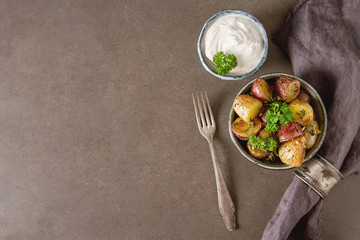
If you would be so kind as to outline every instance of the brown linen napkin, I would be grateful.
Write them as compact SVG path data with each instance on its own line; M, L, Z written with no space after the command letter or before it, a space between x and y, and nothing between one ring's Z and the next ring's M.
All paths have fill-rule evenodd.
M275 35L273 40L288 54L292 63L295 75L301 77L312 85L319 93L327 109L328 119L328 128L324 143L319 153L329 161L346 176L359 171L360 167L360 44L360 5L357 0L301 0L291 13L283 29ZM295 176L293 181L286 191L274 215L267 225L261 240L294 239L320 239L321 221L321 215L324 201L309 187Z

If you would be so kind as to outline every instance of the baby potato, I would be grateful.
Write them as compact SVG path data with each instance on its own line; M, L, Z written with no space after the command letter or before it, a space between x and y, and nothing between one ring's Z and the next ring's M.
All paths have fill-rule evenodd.
M262 102L267 102L272 100L272 91L269 86L265 80L261 78L257 78L253 84L251 89L251 93L254 97Z
M304 101L297 99L296 99L289 104L289 108L293 113L293 120L298 123L302 125L307 125L313 121L314 115L313 109L310 104Z
M256 135L261 128L261 121L257 118L256 118L251 122L253 123L248 123L239 117L232 123L232 131L236 137L240 139L241 140L247 140L249 136L253 136Z
M321 133L319 129L319 125L317 121L315 120L313 120L310 124L306 125L305 130L305 135L304 135L306 139L305 144L305 148L307 149L311 149L315 144L317 140L319 134Z
M269 107L268 106L264 106L260 112L259 115L260 120L265 123L266 123L266 111L267 111Z
M278 129L277 135L279 139L280 143L288 141L296 137L303 136L304 134L304 133L301 127L298 123L294 122L289 122L289 123L285 125L281 125L279 131Z
M295 99L299 93L300 91L300 81L294 78L282 76L277 79L275 83L275 90L278 96L286 102L289 103Z
M305 155L306 150L304 145L305 143L305 138L306 137L303 136L295 138L294 139L286 142L280 145L279 150L279 157L282 162L290 166L296 167L300 167L304 161Z
M270 138L270 137L275 139L275 140L277 139L275 134L274 133L270 133L268 132L264 129L263 129L259 131L258 136L262 137L263 138Z
M252 123L250 122L257 117L263 106L263 105L260 101L253 97L249 95L239 95L234 101L233 106L234 110L241 119L248 123Z
M250 155L258 159L261 159L266 157L270 154L265 150L262 150L255 147L247 142L247 145Z
M305 90L301 90L297 97L295 98L309 103L311 99L311 98L310 94L306 91Z

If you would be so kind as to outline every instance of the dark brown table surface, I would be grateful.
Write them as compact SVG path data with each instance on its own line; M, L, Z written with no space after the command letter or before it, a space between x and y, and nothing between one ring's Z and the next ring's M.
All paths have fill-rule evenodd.
M233 145L229 137L227 121L232 102L240 88L253 78L269 72L292 73L292 67L287 57L270 41L268 59L258 73L242 81L222 81L207 73L202 66L197 55L196 42L204 22L215 13L225 9L239 9L251 13L262 22L269 36L281 27L290 9L296 4L296 0L254 1L129 1L15 1L5 0L0 3L0 239L13 240L34 240L57 239L75 240L146 239L260 239L264 228L274 212L285 190L293 178L293 170L273 171L260 168L244 159ZM215 147L236 208L238 228L235 232L228 232L218 211L214 175L207 141L198 133L190 93L207 90L218 127L215 137ZM359 176L351 176L336 186L325 201L323 239L360 239Z

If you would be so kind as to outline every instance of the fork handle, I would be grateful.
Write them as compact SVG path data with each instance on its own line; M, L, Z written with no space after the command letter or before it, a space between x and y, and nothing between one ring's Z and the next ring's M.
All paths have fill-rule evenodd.
M217 160L215 153L214 145L212 140L210 140L209 143L210 150L214 167L216 182L218 199L219 209L225 223L225 224L229 231L233 231L235 228L235 208L229 192L221 172L220 166Z

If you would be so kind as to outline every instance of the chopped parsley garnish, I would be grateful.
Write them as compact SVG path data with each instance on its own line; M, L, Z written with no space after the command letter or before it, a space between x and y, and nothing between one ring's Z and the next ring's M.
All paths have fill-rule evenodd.
M276 158L276 156L278 156L276 152L273 151L273 153L272 151L268 158L265 159L270 162L275 162Z
M222 75L226 75L228 73L237 66L237 59L234 54L224 54L224 52L220 51L213 56L213 61L216 65L216 72Z
M270 137L271 138L263 138L259 136L250 136L248 137L249 143L251 145L258 149L265 150L271 152L276 148L277 144L277 143L275 139Z
M265 130L270 133L275 132L280 128L279 124L284 125L285 125L290 122L293 121L293 112L288 108L288 104L284 102L279 102L275 101L277 102L273 102L269 105L270 107L266 112L266 121Z

